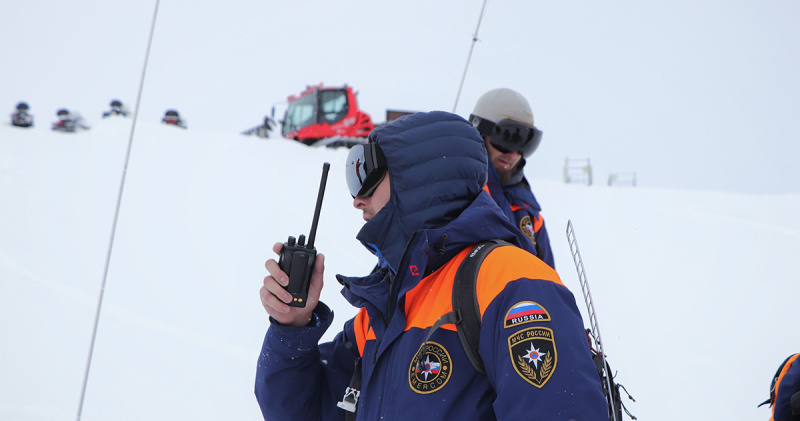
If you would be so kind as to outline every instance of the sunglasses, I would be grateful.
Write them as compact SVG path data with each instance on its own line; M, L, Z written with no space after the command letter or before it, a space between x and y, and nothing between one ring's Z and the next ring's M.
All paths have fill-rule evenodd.
M356 145L351 148L347 158L346 169L346 182L351 195L354 198L358 196L370 197L384 178L386 171L386 160L379 146L375 143L371 142L372 143Z
M505 119L495 124L487 120L482 120L476 127L481 134L485 136L489 136L489 141L493 147L502 153L507 153L518 152L524 157L529 157L538 147L541 141L543 133L534 126L529 126L510 119Z

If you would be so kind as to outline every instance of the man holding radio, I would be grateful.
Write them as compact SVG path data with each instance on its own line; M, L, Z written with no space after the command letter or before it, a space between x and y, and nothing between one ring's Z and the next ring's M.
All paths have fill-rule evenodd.
M360 311L330 343L317 344L334 319L331 310L319 300L324 270L324 255L317 255L305 307L291 307L285 290L289 277L274 258L266 261L267 275L260 293L262 304L272 318L258 362L255 392L265 420L379 420L438 419L480 420L503 419L548 420L607 420L607 406L574 297L561 282L556 272L533 254L533 243L513 225L485 190L489 165L483 139L469 122L445 111L409 115L372 131L367 145L354 146L347 157L346 176L354 205L366 222L355 237L381 261L380 269L364 278L336 275L346 299ZM476 370L459 339L455 323L442 323L439 318L453 310L451 300L456 270L476 244L496 238L512 244L492 249L481 265L474 285L481 319L479 353L485 370ZM280 254L282 243L272 249Z

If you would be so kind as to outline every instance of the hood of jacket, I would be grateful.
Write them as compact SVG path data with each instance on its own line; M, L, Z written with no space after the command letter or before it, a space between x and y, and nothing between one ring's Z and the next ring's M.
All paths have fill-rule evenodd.
M470 123L456 115L444 112L416 113L397 120L393 123L374 130L369 137L378 142L386 156L391 186L390 200L358 233L357 238L378 257L387 269L365 277L337 277L345 287L342 292L351 304L360 307L370 304L383 313L390 305L390 296L395 299L414 286L421 278L442 266L459 252L469 245L496 238L503 239L531 251L531 244L509 220L488 193L482 190L487 180L488 166L487 155L482 139ZM409 270L400 270L405 266L415 266L421 277L408 277Z
M416 231L443 226L457 218L480 193L488 178L487 154L481 138L476 129L469 122L457 115L439 111L406 116L373 130L369 136L370 141L377 142L386 158L391 190L389 202L358 232L357 238L396 273L406 245Z

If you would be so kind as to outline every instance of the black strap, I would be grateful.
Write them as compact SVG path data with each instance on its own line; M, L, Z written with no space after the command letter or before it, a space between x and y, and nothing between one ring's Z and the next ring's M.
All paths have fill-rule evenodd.
M481 316L477 298L477 278L479 269L483 261L490 251L501 245L512 245L505 241L496 239L483 242L474 247L461 263L456 273L453 287L452 304L455 313L461 316L461 322L456 324L459 338L465 351L473 366L478 372L485 374L485 367L479 353L479 346L481 322Z
M355 367L353 376L349 385L346 389L343 399L337 403L337 406L345 410L345 417L346 421L355 421L358 401L360 397L361 379L361 361L362 357L357 357L355 361Z
M477 275L481 264L490 251L499 245L512 245L506 241L494 239L476 245L460 264L455 276L452 300L453 310L440 317L437 321L429 330L419 353L419 361L422 361L427 350L427 343L433 332L443 325L452 323L456 325L459 338L466 353L475 369L481 373L485 374L485 368L478 349L481 323L480 312L476 295ZM360 396L361 380L361 356L355 360L354 374L342 400L336 404L346 411L346 421L355 421L358 400Z
M361 382L362 360L363 356L359 356L355 359L354 366L354 372L350 382L345 391L342 401L337 403L338 407L345 410L345 417L346 421L355 421L357 414L357 406L360 396ZM367 331L371 328L372 323L370 319Z
M800 391L796 391L790 398L791 413L795 420L800 420Z

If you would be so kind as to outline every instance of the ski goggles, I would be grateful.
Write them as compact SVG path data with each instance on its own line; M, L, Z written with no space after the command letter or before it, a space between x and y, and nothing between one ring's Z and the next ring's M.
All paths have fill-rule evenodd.
M529 157L538 147L541 141L543 133L534 126L526 125L510 119L505 119L495 124L488 120L483 119L475 126L481 134L485 136L489 135L489 141L493 147L502 153L510 153L518 151L525 158Z
M354 198L358 196L370 197L384 178L386 171L386 163L385 158L379 146L373 142L366 144L355 145L351 148L347 158L346 169L346 182L351 195Z

